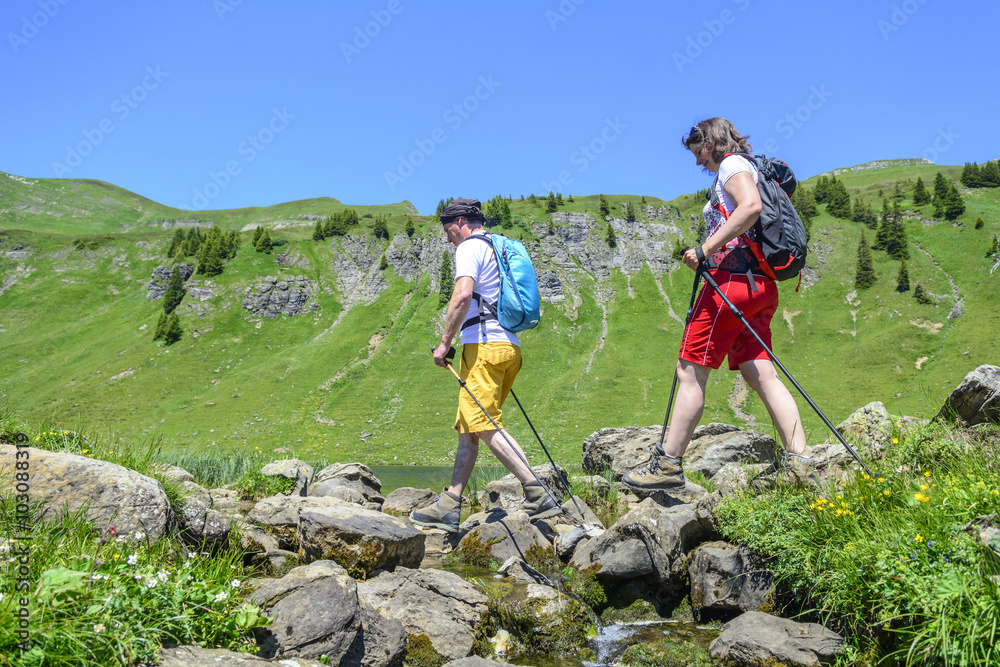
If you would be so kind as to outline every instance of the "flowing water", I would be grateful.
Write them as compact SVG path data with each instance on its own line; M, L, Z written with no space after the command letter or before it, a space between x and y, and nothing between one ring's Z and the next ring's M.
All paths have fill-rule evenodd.
M713 639L719 634L719 630L688 621L662 620L630 623L616 623L599 627L597 636L587 641L587 646L593 653L593 660L582 660L575 656L521 654L514 656L504 656L507 660L531 667L608 667L629 647L635 644L660 640L669 637L692 642L706 649ZM383 496L400 487L429 488L435 491L449 485L451 476L451 466L376 466L371 468L382 483ZM448 570L467 580L491 580L496 573L489 570L430 556L420 566ZM496 479L507 471L490 467L484 471L486 479Z

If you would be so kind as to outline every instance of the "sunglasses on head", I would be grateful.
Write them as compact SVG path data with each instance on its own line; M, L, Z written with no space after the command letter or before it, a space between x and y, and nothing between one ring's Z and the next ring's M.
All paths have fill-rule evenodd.
M688 142L692 141L696 136L700 137L702 132L698 125L693 125L689 131L688 138Z

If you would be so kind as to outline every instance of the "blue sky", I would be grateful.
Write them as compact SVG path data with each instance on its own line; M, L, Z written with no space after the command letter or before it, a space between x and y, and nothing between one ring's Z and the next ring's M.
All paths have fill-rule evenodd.
M162 1L6 0L0 10L0 69L7 102L0 106L0 169L20 176L90 178L108 181L162 203L184 209L238 208L330 195L350 205L410 201L428 215L442 197L545 194L644 194L669 199L706 186L706 179L678 139L695 121L718 115L729 117L760 151L780 156L802 177L878 159L924 157L944 165L1000 158L996 72L1000 51L988 33L1000 23L999 3L922 1L806 3L725 0L670 2L579 0L464 2L421 0L338 1L192 0Z

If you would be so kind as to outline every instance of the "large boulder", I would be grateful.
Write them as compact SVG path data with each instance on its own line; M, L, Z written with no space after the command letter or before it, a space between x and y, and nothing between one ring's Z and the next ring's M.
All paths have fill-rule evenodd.
M177 518L183 539L190 544L205 547L211 550L222 546L227 542L231 531L231 524L228 518L212 508L212 498L209 492L192 481L183 481L180 485L185 491L185 498L181 501L177 510Z
M580 648L594 629L589 610L581 601L558 591L546 584L508 579L503 581L499 587L503 594L490 602L492 609L502 609L502 613L495 614L498 625L509 632L524 651L537 654L558 654Z
M514 556L525 560L529 550L535 547L542 549L550 548L551 544L534 524L530 523L528 515L522 511L507 515L503 510L497 509L492 511L471 516L460 527L460 531L466 533L459 546L459 550L476 550L488 548L493 559L501 563Z
M317 473L309 489L309 496L326 496L339 497L350 502L360 504L370 509L381 510L385 498L381 494L381 483L368 466L359 463L331 464Z
M197 646L180 646L161 649L159 667L312 667L325 667L323 663L311 660L296 660L278 661L265 659L245 653L238 653L224 649L210 649Z
M12 498L16 491L15 485L9 481L14 479L16 461L29 461L27 484L30 489L30 500L44 502L43 520L53 519L60 512L72 513L85 509L86 516L102 533L108 525L114 525L119 535L142 530L150 539L157 540L167 534L176 519L167 496L160 482L119 465L74 454L48 451L31 447L20 449L28 455L17 458L19 449L12 445L0 445L0 478L7 480L0 488L0 494Z
M724 542L709 542L699 546L691 553L688 571L691 584L690 600L695 620L700 621L705 616L760 610L766 598L774 589L773 577L756 554L745 547L737 547Z
M891 444L893 420L882 403L877 401L858 409L837 426L837 430L845 440L871 457L880 458ZM839 442L832 433L826 443Z
M685 470L700 472L711 479L726 463L741 462L757 462L771 460L779 449L773 438L756 432L741 431L737 427L725 424L711 423L696 428L684 459ZM649 461L651 451L659 441L662 426L607 428L593 434L584 441L583 466L588 472L599 473L605 468L611 468L618 479L632 469Z
M348 653L340 664L341 667L402 667L407 647L407 634L400 621L383 617L367 604L361 603L361 629Z
M384 571L369 579L357 584L360 598L382 616L400 621L408 635L426 635L437 652L449 660L468 656L487 611L487 598L474 586L453 573L429 569L409 569L400 567L392 572Z
M935 419L952 420L957 419L971 426L987 422L1000 422L1000 366L983 365L970 372L948 398Z
M348 653L362 629L361 612L356 583L342 566L331 561L321 561L295 568L282 578L265 582L251 597L252 602L261 606L263 614L274 619L270 626L258 631L257 639L262 658L318 658L325 654L329 657L331 664L339 664Z
M571 566L579 570L597 567L596 575L605 583L648 577L655 579L662 586L669 589L680 589L687 577L687 554L704 540L706 529L700 521L694 505L681 505L665 507L647 498L603 533L577 547L570 561Z
M312 497L277 495L259 500L246 517L249 521L268 530L279 542L279 548L295 551L299 549L298 530L300 509L307 511L323 511L348 504L338 498L330 497Z
M808 667L818 667L821 663L830 661L844 650L844 640L840 635L818 624L808 623L799 623L760 612L747 612L722 626L722 633L711 643L709 650L711 657L731 665L780 665Z
M356 576L363 577L378 569L391 569L398 566L418 568L424 555L424 534L404 520L376 511L353 505L342 505L321 509L300 509L298 519L298 535L302 555L308 560L335 560Z
M399 487L385 496L382 508L383 512L388 512L407 515L412 511L430 504L437 494L430 489L419 489L412 487Z
M284 459L271 462L263 467L260 472L265 476L281 476L295 481L295 485L289 495L300 496L307 495L309 484L314 472L314 468L300 459Z

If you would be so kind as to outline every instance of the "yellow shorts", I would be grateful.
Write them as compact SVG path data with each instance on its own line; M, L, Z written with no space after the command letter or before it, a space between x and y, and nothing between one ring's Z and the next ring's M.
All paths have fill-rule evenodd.
M503 429L501 408L523 363L519 347L507 342L492 342L463 344L460 374L467 387L498 426ZM488 431L496 429L464 388L460 388L458 409L454 428L462 433Z

